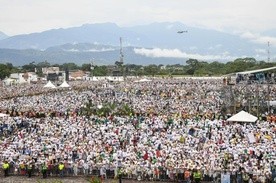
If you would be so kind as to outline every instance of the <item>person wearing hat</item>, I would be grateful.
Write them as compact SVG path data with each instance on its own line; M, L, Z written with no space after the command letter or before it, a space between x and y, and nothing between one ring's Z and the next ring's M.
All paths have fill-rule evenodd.
M10 166L8 162L6 161L5 160L2 166L2 167L4 171L4 176L7 177L8 175L9 168Z

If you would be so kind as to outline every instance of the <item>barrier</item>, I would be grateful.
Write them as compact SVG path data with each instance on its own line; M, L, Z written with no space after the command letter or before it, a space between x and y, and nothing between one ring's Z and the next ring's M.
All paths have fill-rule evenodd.
M58 166L54 166L51 168L46 170L46 178L49 177L79 177L77 176L86 177L98 177L104 179L112 179L117 178L116 175L116 170L114 169L105 169L107 170L102 172L100 168L92 167L94 168L90 167L88 169L72 167L68 168L65 168L62 172L58 170ZM181 172L173 171L176 173L172 173L168 174L168 173L165 169L161 171L160 170L158 175L152 174L154 173L149 174L148 172L144 171L138 171L135 173L128 173L130 174L125 173L122 175L122 179L128 179L144 181L150 181L173 182L185 182L184 178L184 174ZM12 165L10 165L9 174L9 176L28 176L28 170L25 168L16 167ZM41 177L43 176L42 172L42 168L34 167L31 171L31 176L34 177ZM214 178L207 175L203 175L203 181L214 181ZM2 172L1 171L3 177L3 170Z
M97 177L101 179L117 179L118 177L116 171L116 169L112 168L102 169L98 167L89 167L85 169L82 167L68 167L61 171L59 171L58 166L56 165L46 171L46 178L49 177L53 178L58 177L62 178L63 177L87 177L88 179L92 177ZM145 170L137 171L135 174L134 172L130 173L122 173L122 179L126 179L142 181L150 181L173 182L178 182L185 183L187 182L184 177L184 171L181 169L173 169L169 171L165 169L158 171L160 173L155 174ZM43 176L41 168L37 167L32 168L29 172L28 169L14 166L11 163L9 170L9 176L28 176L31 171L31 177L41 177ZM221 177L225 177L225 173L224 170L206 174L202 174L202 182L216 182L221 183ZM242 172L227 172L230 177L230 182L236 182L238 183L242 176ZM273 179L273 177L267 177L268 181ZM2 177L4 175L3 171L0 172ZM255 177L251 174L248 175L252 178ZM193 175L192 171L191 175Z

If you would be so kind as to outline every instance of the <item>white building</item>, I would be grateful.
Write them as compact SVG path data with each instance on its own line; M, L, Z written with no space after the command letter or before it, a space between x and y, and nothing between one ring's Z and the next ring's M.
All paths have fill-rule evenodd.
M39 81L38 80L37 74L33 72L27 72L25 73L12 73L9 78L4 79L3 81L4 85L8 85L21 84L35 82Z

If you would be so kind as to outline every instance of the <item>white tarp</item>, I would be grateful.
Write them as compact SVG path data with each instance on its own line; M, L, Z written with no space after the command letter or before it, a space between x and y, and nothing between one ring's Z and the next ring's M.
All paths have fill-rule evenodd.
M43 87L48 88L56 88L56 87L49 79L48 83Z
M255 116L248 113L244 111L240 111L240 112L234 115L228 119L227 120L227 121L238 122L256 122L258 118Z
M64 87L62 88L70 87L70 85L65 81L58 87Z

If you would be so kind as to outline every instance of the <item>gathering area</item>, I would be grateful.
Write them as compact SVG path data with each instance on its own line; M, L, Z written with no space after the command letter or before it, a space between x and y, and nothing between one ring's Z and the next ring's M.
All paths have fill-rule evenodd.
M68 83L71 87L61 88L45 88L43 84L33 84L26 86L8 86L0 88L0 136L1 140L0 159L2 163L9 163L9 176L27 175L30 166L32 176L40 176L45 168L47 170L46 177L55 176L98 176L104 179L117 177L121 175L126 179L143 180L189 181L192 174L197 171L201 172L202 180L211 181L226 179L239 183L248 181L266 183L275 181L276 171L276 125L273 106L262 110L258 108L257 112L246 107L242 108L235 107L236 112L225 110L225 100L222 95L225 87L222 79L212 78L196 79L188 78L180 79L168 78L164 79L156 78L139 82L132 80L121 82L85 81L73 81ZM235 97L244 102L246 98L245 92L257 90L260 99L265 98L269 94L265 86L252 84L232 86L237 91ZM276 85L270 85L270 100L276 99ZM245 114L234 120L229 119L241 111ZM253 121L245 119L252 117L250 112L254 113ZM61 170L60 165L64 166Z

